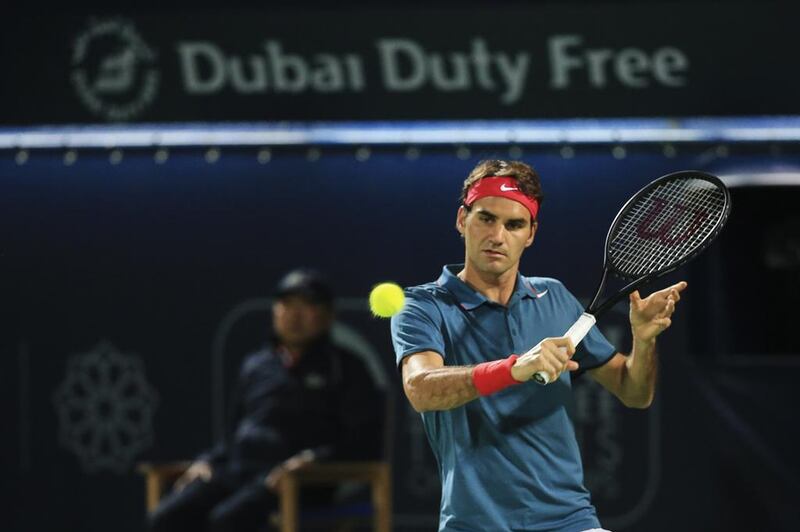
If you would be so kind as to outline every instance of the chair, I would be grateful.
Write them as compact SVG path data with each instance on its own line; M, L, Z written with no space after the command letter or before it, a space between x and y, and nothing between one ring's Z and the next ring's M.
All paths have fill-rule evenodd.
M337 511L336 507L312 510L308 515L300 511L299 496L301 487L307 485L339 485L352 482L366 483L370 485L373 519L373 532L390 532L392 511L391 470L390 463L383 461L359 461L357 462L334 462L311 464L283 476L278 488L279 506L279 513L271 518L271 523L282 532L295 532L300 530L300 524L306 522L318 523L352 516L353 511ZM148 512L152 512L157 506L162 496L167 490L183 473L191 463L183 461L170 463L140 463L136 470L145 476L146 496L146 507Z
M157 506L164 493L186 470L191 465L191 461L177 461L179 462L161 463L159 464L147 462L141 463L137 465L137 472L145 476L145 488L146 508L148 512L152 512Z
M332 518L346 517L353 512L337 512L327 508L321 511L318 509L309 513L301 513L299 509L299 491L303 485L339 485L345 482L362 482L370 484L374 532L390 532L392 511L391 472L390 463L377 461L374 462L337 462L312 464L283 476L279 484L279 514L277 520L280 532L295 532L300 529L300 523L326 521Z

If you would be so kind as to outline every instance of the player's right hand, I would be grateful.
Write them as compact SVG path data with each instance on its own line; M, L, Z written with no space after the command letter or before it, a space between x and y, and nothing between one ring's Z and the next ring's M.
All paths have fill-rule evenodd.
M187 485L197 479L207 482L211 479L213 472L210 462L205 461L196 461L181 475L175 483L174 488L175 490L180 491Z
M527 352L519 356L511 370L512 376L519 381L529 381L538 371L543 371L549 376L549 382L553 382L565 371L574 371L579 368L579 364L571 359L575 352L575 347L569 337L554 337L545 339Z

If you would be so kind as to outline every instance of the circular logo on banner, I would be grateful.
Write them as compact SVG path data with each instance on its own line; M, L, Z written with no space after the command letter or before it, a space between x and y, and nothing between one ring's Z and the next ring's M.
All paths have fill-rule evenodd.
M156 53L144 41L131 23L122 19L90 21L89 28L79 34L73 44L71 80L81 101L90 112L109 121L122 122L136 118L156 97L161 76L155 67Z

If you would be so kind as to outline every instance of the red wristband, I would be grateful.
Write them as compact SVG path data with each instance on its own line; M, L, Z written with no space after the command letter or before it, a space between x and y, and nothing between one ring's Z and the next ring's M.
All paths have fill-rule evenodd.
M512 353L508 358L479 364L474 367L472 374L473 383L476 389L481 396L489 395L521 382L514 379L511 373L511 369L518 356Z

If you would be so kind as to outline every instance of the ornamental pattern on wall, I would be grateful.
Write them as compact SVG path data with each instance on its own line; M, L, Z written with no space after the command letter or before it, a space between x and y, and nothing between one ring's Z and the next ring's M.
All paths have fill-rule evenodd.
M147 381L141 359L136 355L122 353L108 341L102 341L90 351L70 357L67 365L66 376L54 393L55 408L59 422L59 442L78 457L84 470L93 473L106 469L120 474L128 471L135 456L150 446L153 438L152 422L158 399L157 394Z

